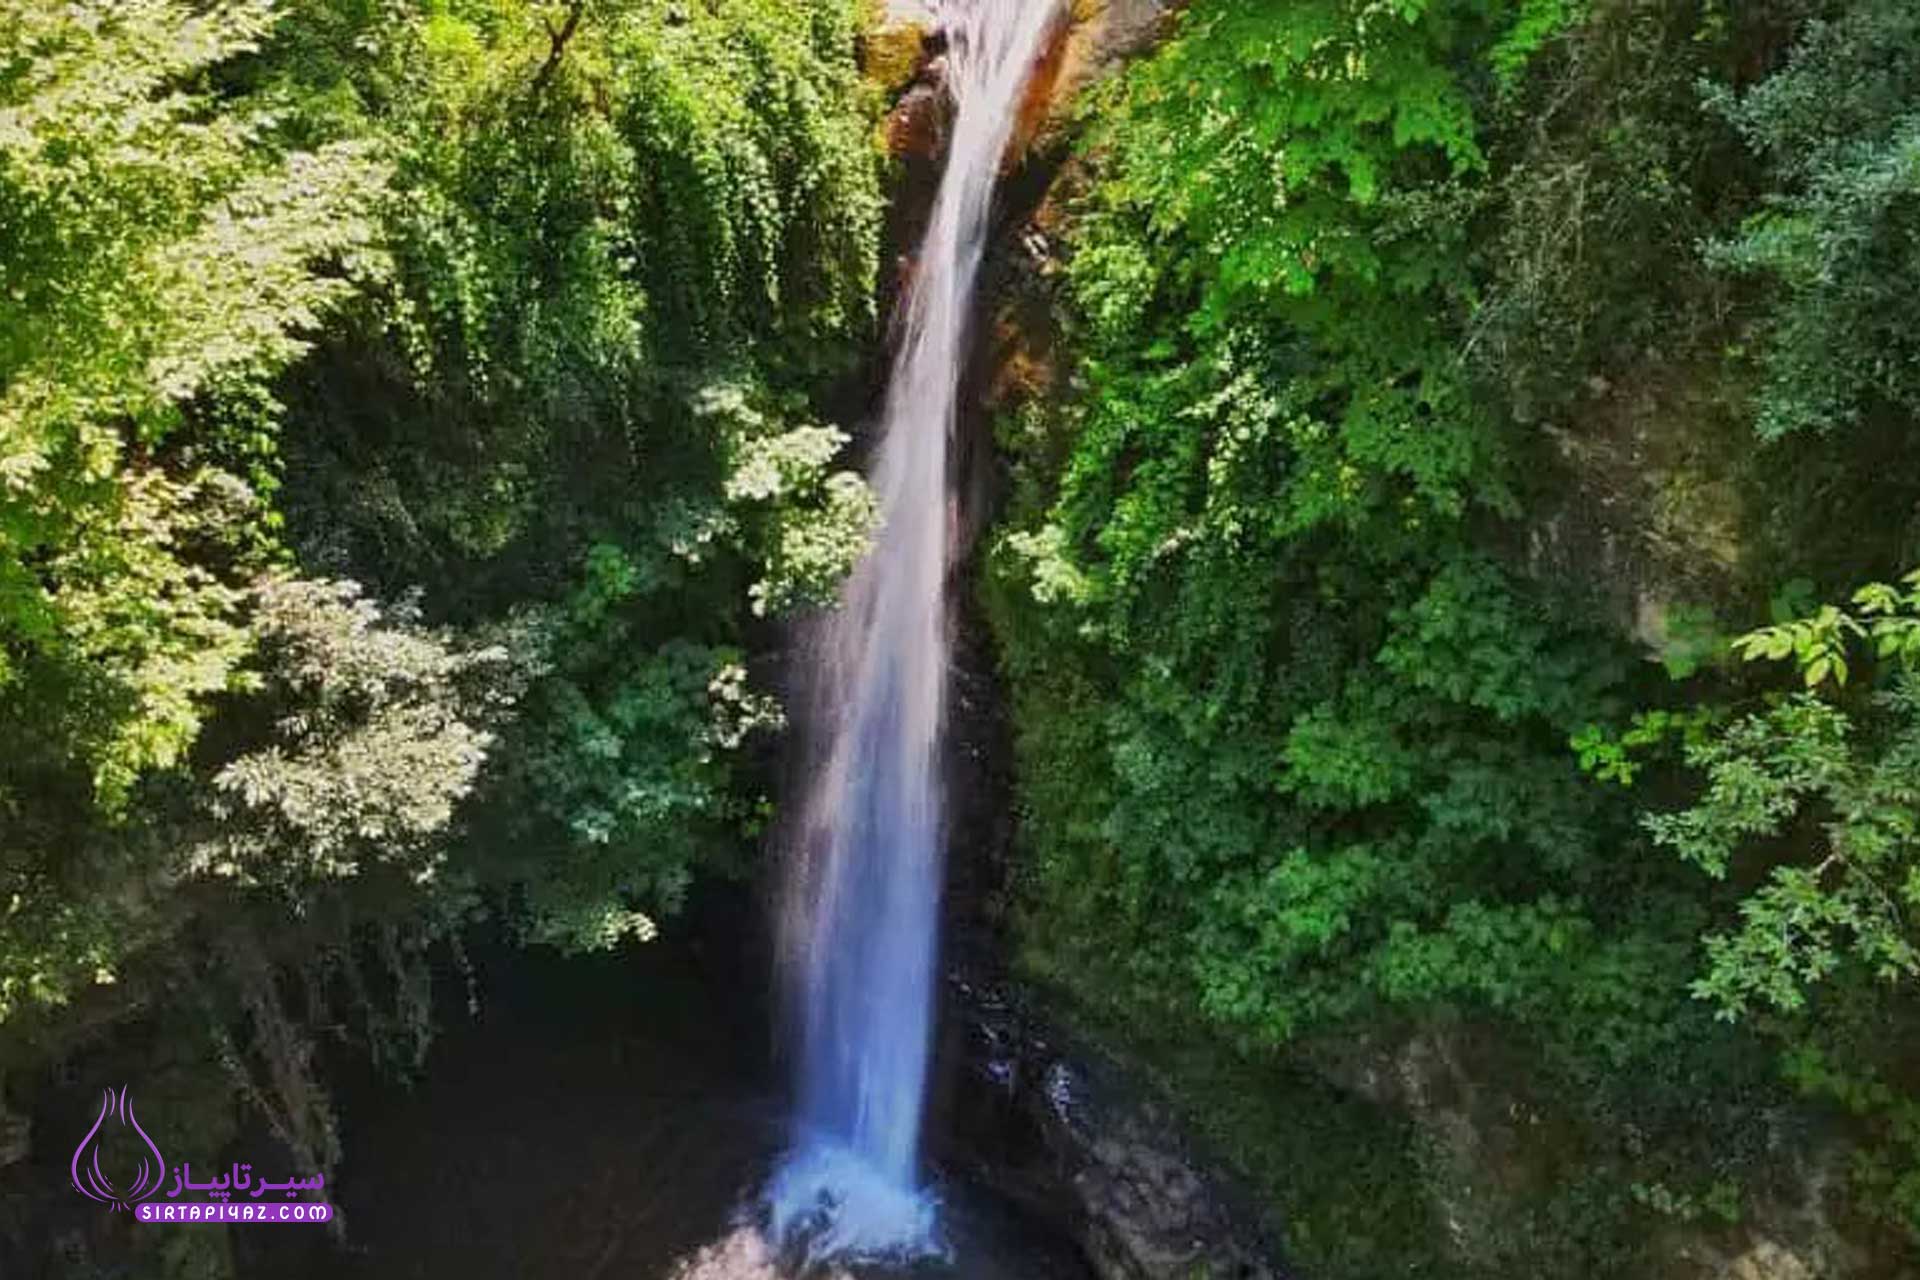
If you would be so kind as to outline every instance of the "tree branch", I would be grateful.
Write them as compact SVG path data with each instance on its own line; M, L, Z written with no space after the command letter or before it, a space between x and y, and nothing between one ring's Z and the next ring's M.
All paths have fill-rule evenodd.
M537 92L555 72L564 54L566 48L576 31L585 7L585 0L573 0L564 23L556 30L550 20L543 18L551 45L549 54L532 82L532 88Z

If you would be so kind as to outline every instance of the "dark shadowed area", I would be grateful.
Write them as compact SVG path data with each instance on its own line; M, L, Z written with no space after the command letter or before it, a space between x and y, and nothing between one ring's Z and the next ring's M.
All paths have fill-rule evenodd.
M570 1280L743 1280L786 1276L752 1223L752 1199L786 1138L780 1073L771 1058L765 971L736 953L681 937L602 957L566 957L540 950L479 956L481 1012L469 1018L457 974L443 975L445 1031L436 1042L421 1083L409 1090L363 1077L344 1089L341 1106L346 1162L329 1197L342 1211L344 1241L309 1232L241 1233L234 1240L239 1273L262 1280L480 1280L485 1277L566 1277ZM922 1265L911 1274L986 1280L1047 1280L1087 1275L1070 1246L1048 1238L977 1188L962 1184L944 1188L952 1265Z

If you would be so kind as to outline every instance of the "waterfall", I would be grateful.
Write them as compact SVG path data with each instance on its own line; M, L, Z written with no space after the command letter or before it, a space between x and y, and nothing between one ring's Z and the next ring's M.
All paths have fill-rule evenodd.
M947 470L972 301L996 180L1029 76L1058 14L1057 0L947 0L939 14L947 39L945 82L955 105L948 157L904 305L873 480L881 508L876 543L844 587L840 608L824 621L811 646L813 717L821 759L790 854L783 957L797 1035L797 1137L769 1192L772 1230L817 1257L907 1254L934 1249L934 1214L920 1181L919 1144L932 1035L944 839L940 770L951 644L946 585L954 540Z

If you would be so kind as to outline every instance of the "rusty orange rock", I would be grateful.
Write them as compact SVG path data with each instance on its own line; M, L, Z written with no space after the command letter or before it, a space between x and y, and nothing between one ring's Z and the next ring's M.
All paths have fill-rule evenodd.
M1028 81L1016 118L1003 166L1007 170L1015 168L1028 151L1044 126L1053 115L1062 81L1061 74L1066 62L1072 23L1064 20L1057 23Z

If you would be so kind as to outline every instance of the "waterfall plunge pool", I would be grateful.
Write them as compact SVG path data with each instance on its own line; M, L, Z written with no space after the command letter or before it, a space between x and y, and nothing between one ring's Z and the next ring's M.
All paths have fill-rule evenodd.
M784 1265L753 1218L792 1132L783 1066L773 1060L767 968L736 931L758 929L751 907L731 903L725 919L610 956L569 957L503 948L478 951L480 1014L468 1016L463 978L447 966L436 971L438 1035L420 1080L410 1088L369 1072L363 1052L345 1051L325 1068L335 1086L346 1158L329 1190L341 1214L344 1240L320 1232L234 1232L236 1272L241 1280L828 1280L835 1277L983 1280L1090 1280L1076 1249L968 1178L930 1171L947 1256L902 1267Z

